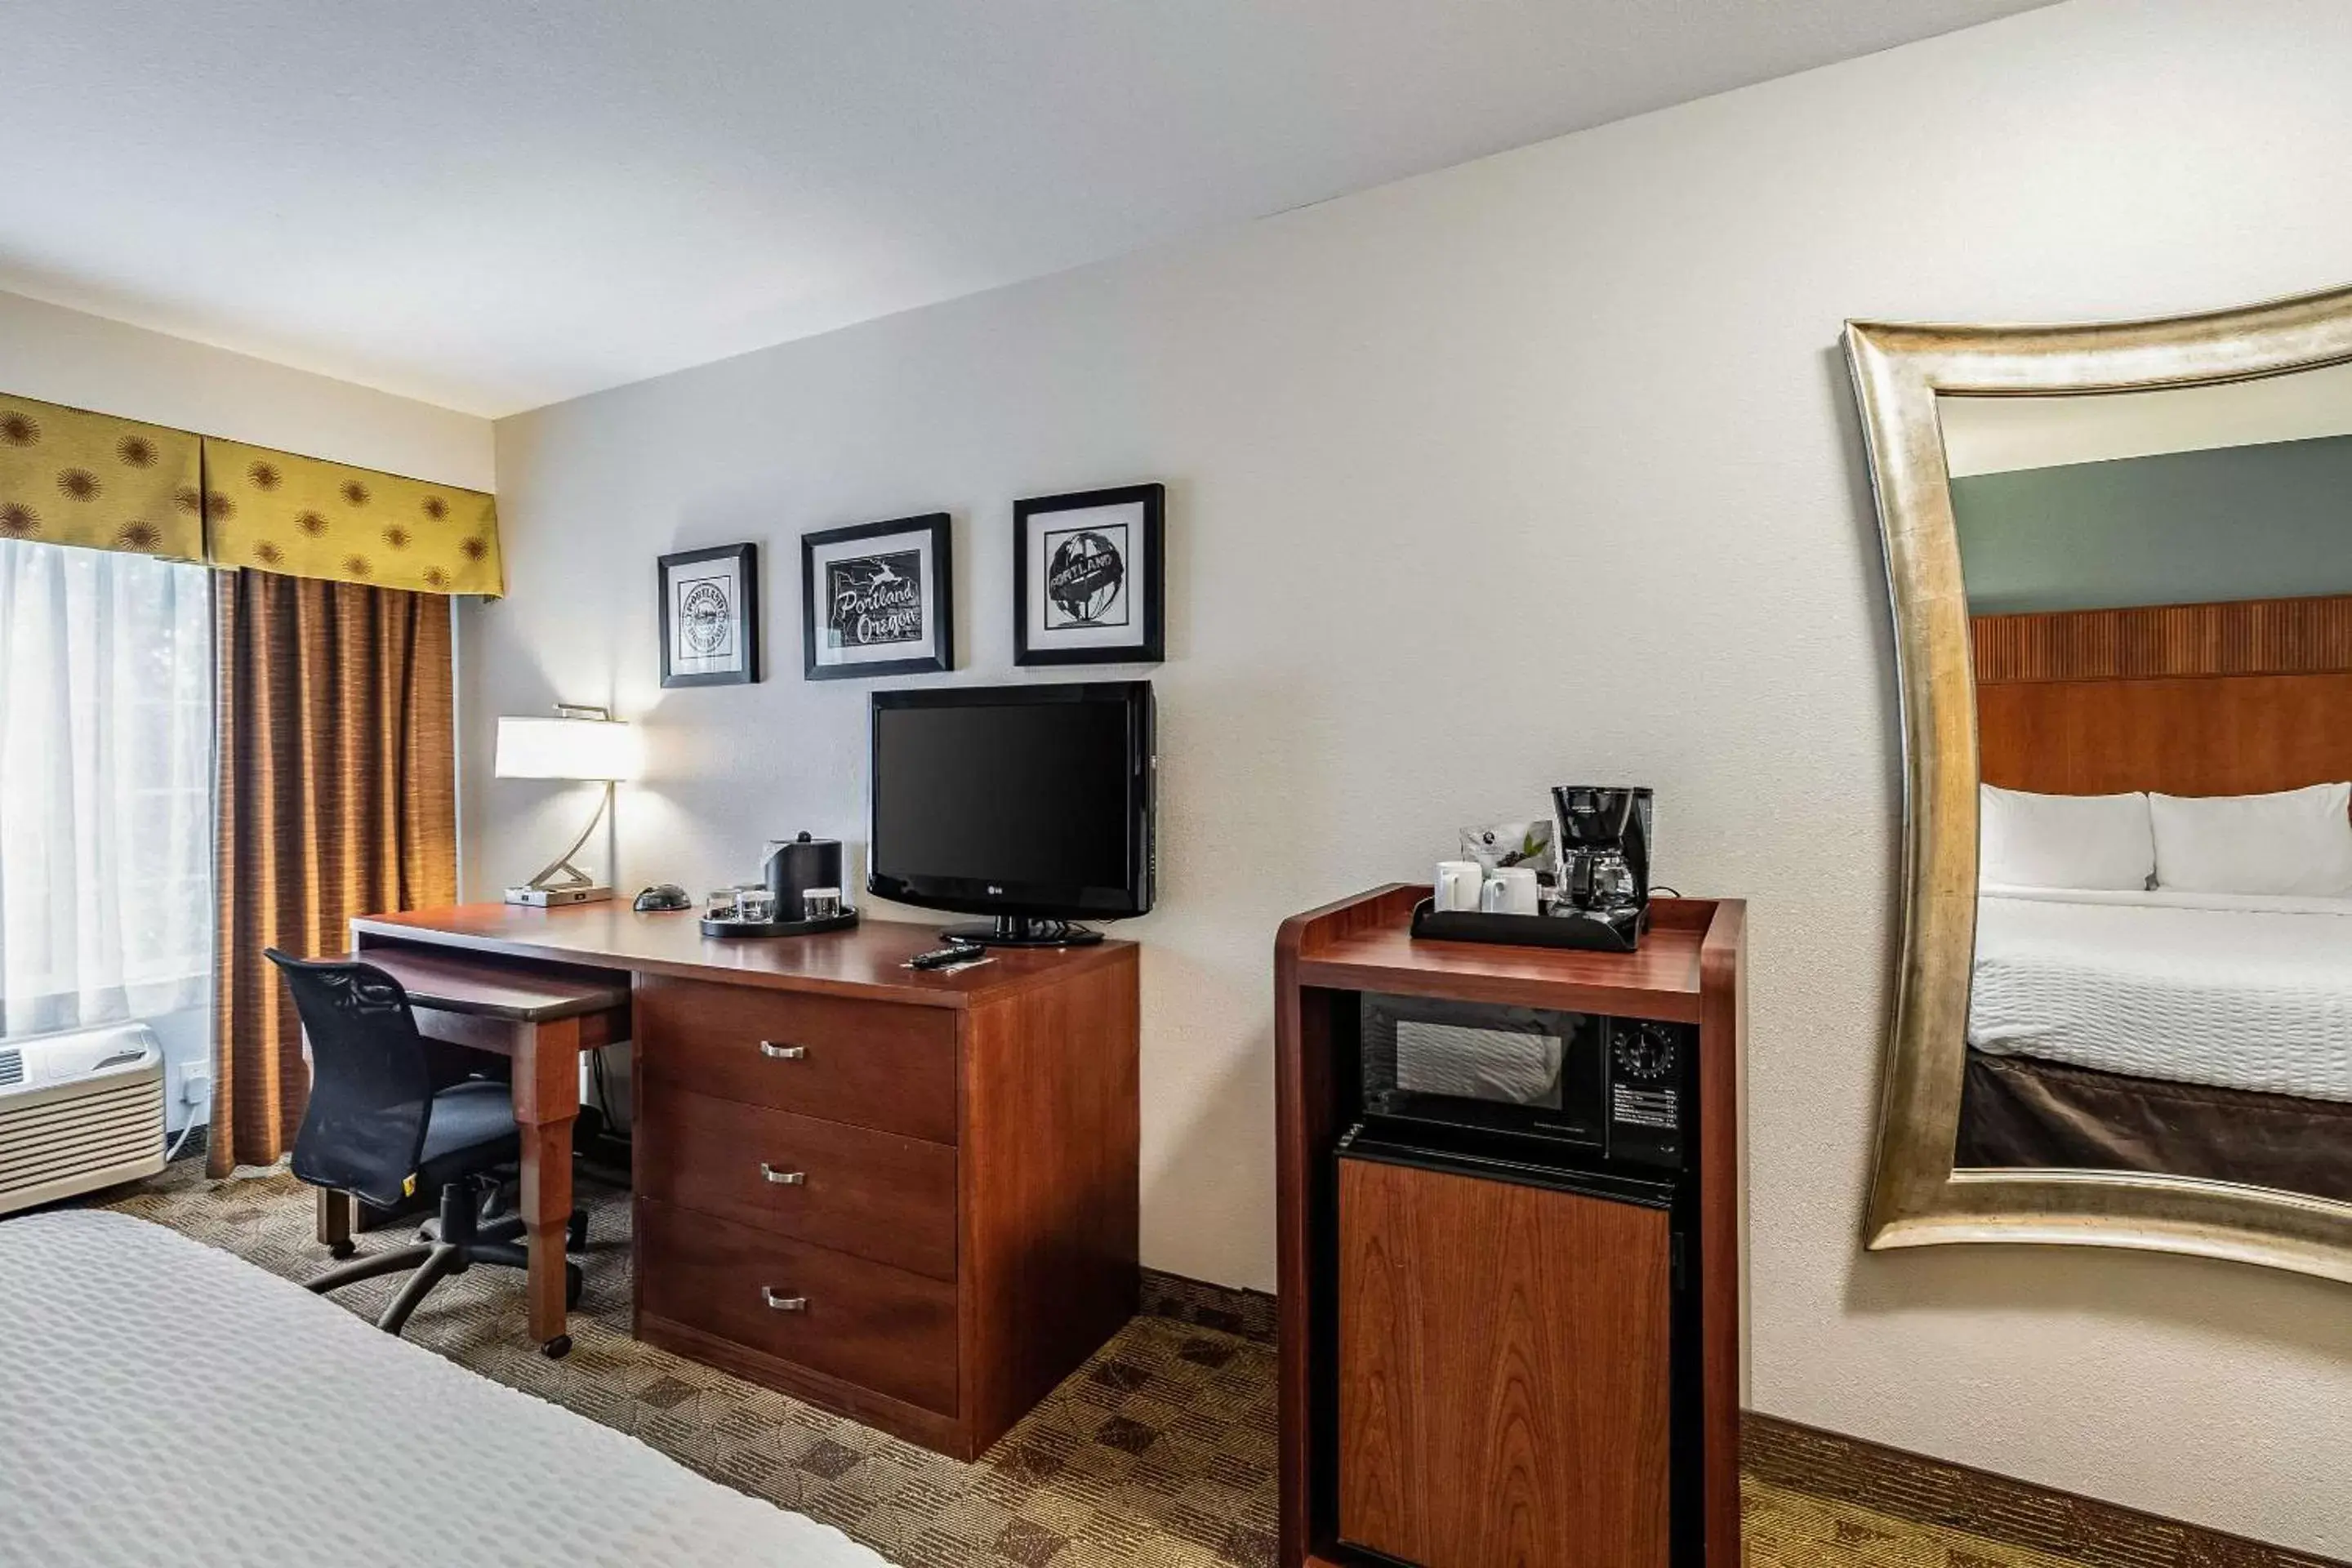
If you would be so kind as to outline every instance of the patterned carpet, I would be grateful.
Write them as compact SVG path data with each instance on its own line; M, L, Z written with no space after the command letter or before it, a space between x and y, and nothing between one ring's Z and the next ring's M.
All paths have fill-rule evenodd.
M979 1463L963 1465L630 1339L626 1326L630 1286L625 1194L583 1184L592 1220L584 1299L571 1321L575 1350L562 1362L547 1362L528 1342L515 1276L487 1268L443 1284L412 1318L407 1337L466 1366L635 1436L714 1479L834 1524L906 1568L1272 1568L1276 1506L1273 1350L1234 1330L1264 1328L1161 1288L1153 1304L1171 1315L1139 1316ZM2074 1560L2030 1552L1764 1482L1751 1476L1744 1483L1748 1568L2075 1568ZM310 1192L281 1170L211 1182L188 1160L149 1182L104 1196L105 1205L159 1222L289 1279L320 1269ZM352 1287L334 1299L373 1316L397 1281ZM363 1251L406 1238L400 1229L362 1238Z

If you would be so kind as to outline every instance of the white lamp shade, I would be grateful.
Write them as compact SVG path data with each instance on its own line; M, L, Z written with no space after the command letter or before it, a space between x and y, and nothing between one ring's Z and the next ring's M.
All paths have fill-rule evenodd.
M494 766L495 775L503 778L541 778L592 781L630 779L637 773L642 754L636 732L625 722L572 718L502 717L499 720Z

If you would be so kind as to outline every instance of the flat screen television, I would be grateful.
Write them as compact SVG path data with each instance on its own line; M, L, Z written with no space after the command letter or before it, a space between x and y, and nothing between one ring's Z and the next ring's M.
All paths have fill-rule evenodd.
M1148 680L883 691L873 693L868 892L924 908L992 917L985 925L949 928L952 937L992 943L1063 945L1099 939L1070 922L1138 916L1153 906L1154 701Z

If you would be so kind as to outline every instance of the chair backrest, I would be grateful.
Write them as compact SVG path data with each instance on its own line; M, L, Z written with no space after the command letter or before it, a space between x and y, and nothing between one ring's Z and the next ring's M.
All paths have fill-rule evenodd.
M264 955L279 968L293 1000L309 1044L313 1076L308 1105L295 1141L291 1163L295 1175L311 1184L352 1192L383 1207L399 1203L420 1163L434 1092L429 1063L404 989L393 976L368 963L341 960L308 961L267 949Z

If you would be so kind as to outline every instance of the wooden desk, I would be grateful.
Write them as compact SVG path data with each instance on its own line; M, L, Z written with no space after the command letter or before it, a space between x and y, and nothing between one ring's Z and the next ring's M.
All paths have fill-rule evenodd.
M599 974L430 950L369 943L353 931L356 953L402 983L423 1036L510 1058L514 1110L520 1133L521 1207L529 1253L526 1292L531 1337L557 1354L569 1346L565 1332L565 1232L572 1203L571 1129L578 1110L579 1054L628 1037L630 995L627 974ZM320 1189L319 1239L335 1248L349 1243L353 1224L350 1194Z
M905 960L939 944L934 927L877 921L810 938L705 940L692 911L640 914L617 902L548 910L484 904L355 920L354 950L401 976L435 1036L515 1055L517 1119L525 1124L525 1208L532 1243L532 1333L561 1333L562 1241L579 1049L628 1037L635 1085L634 1329L637 1336L963 1458L976 1457L1125 1322L1136 1308L1139 1136L1138 950L1127 942L1064 950L999 950L990 963L947 974L905 970ZM627 1016L608 1005L614 984L630 987ZM552 1294L537 1279L543 1245Z

